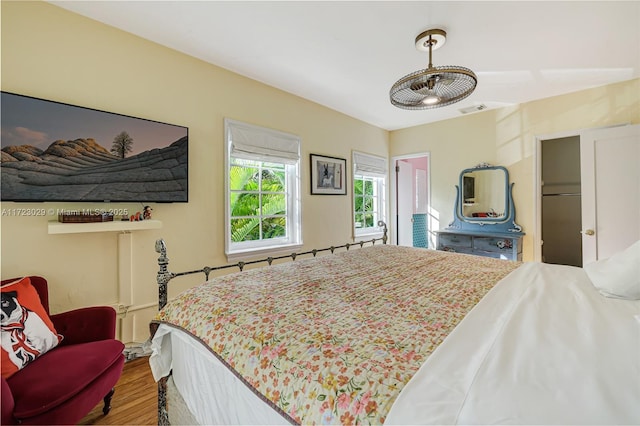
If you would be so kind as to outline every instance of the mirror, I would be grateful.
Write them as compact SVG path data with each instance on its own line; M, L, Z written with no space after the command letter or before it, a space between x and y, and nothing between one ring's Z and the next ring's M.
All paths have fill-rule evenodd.
M456 187L456 199L454 209L454 218L447 229L451 231L489 233L521 233L522 229L515 221L515 208L512 196L513 183L509 183L509 175L507 169L501 166L493 166L483 163L473 168L465 169L460 173L459 183Z
M509 182L509 173L506 168L482 163L472 168L463 170L460 174L460 182L456 187L456 198L453 221L447 229L462 232L467 231L485 233L489 232L493 235L500 233L522 233L522 227L516 223L516 210L512 198L513 184Z
M473 221L492 219L504 220L508 215L508 206L507 202L508 186L508 178L505 169L497 167L488 167L484 168L476 168L463 170L460 176L460 184L462 212L462 216L468 220Z

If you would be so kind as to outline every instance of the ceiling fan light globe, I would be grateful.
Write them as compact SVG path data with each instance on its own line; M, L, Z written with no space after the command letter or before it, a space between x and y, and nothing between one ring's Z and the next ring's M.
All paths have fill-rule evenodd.
M426 105L434 105L438 104L441 100L442 99L438 96L434 94L428 94L422 101L422 103Z

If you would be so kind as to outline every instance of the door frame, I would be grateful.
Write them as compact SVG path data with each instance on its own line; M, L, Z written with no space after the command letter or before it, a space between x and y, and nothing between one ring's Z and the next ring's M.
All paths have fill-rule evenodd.
M533 240L534 248L533 253L535 262L542 262L542 168L542 141L547 140L558 139L577 136L582 139L584 133L591 131L618 127L632 124L628 122L626 123L575 130L547 134L537 135L534 137L535 143L534 149L535 163L535 169L533 178L534 190L533 192L535 217L534 224Z
M399 155L391 157L391 162L389 170L390 178L390 213L388 226L389 232L389 239L390 243L395 245L397 240L397 218L398 214L397 207L397 190L396 192L397 183L395 167L397 161L416 158L426 157L427 163L426 179L427 179L426 187L427 195L426 193L427 210L428 246L432 248L435 243L431 237L433 230L432 226L431 203L431 164L430 151Z

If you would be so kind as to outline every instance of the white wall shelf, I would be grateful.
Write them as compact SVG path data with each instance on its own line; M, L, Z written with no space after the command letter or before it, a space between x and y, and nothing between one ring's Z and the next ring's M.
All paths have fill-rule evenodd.
M103 232L119 232L158 229L162 227L162 222L158 220L130 221L117 221L86 223L62 223L55 220L48 222L48 234L63 234L80 233Z

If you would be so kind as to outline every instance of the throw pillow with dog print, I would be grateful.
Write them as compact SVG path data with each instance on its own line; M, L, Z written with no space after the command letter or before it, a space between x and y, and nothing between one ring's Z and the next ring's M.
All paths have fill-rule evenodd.
M7 378L34 360L39 356L58 345L62 338L56 331L40 300L36 290L31 284L29 277L25 277L2 285L1 292L1 372L2 377Z

